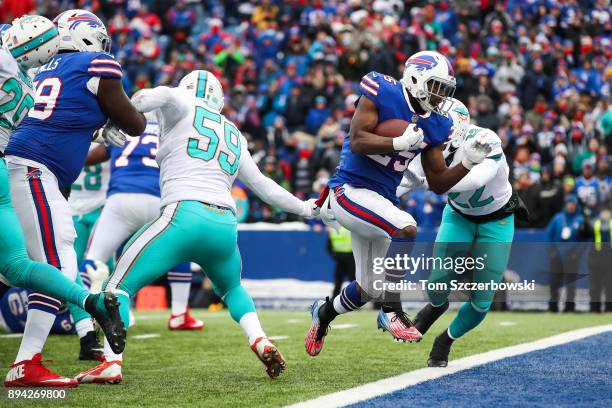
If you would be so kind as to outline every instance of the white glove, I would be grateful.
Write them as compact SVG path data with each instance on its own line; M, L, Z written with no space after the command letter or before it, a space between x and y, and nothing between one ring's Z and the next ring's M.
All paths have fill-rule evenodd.
M320 207L318 207L316 203L317 199L313 198L303 202L304 206L301 216L303 217L310 218L319 216L320 211Z
M93 267L89 264L85 264L86 271L90 278L91 283L90 288L90 292L94 294L99 293L102 289L103 283L110 273L108 266L104 263L100 261L95 260L94 263L95 267Z
M463 166L468 169L472 169L476 165L483 162L492 149L491 145L488 142L488 138L486 132L478 134L474 139L472 139L469 143L465 150L466 155L462 161Z
M409 124L404 133L400 136L393 138L393 147L395 151L403 151L418 150L421 146L423 142L424 138L424 134L422 129L417 128L415 124Z
M399 197L403 196L405 194L415 190L423 189L428 190L428 184L426 178L416 174L410 171L405 171L404 175L399 185L396 190L396 196Z
M109 119L103 127L95 132L94 135L93 141L99 143L103 143L110 146L122 147L125 143L127 136L113 123Z

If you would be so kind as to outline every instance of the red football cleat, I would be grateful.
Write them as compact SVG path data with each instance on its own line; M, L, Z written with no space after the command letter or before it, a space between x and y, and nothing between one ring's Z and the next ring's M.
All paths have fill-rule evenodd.
M252 351L256 354L266 367L266 371L270 378L276 378L284 371L286 364L282 355L271 341L264 337L258 337L251 346Z
M117 384L122 381L122 362L117 360L118 361L104 361L98 365L82 372L75 377L75 381L79 383L98 383Z
M321 300L316 300L311 307L311 319L312 317L311 325L305 337L305 345L307 353L313 357L318 355L321 351L323 347L325 337L327 334L329 329L329 325L325 325L321 323L318 314L320 309L328 300L325 301Z
M46 368L42 363L51 361L43 361L41 353L36 353L31 360L25 360L11 365L5 379L4 384L5 387L53 387L72 388L78 386L78 382L71 378L62 377Z
M168 324L169 330L192 330L194 331L203 329L204 325L203 321L195 318L189 313L189 308L185 313L179 314L171 314Z
M392 312L386 313L381 309L378 316L377 321L378 328L384 331L388 331L396 341L420 342L422 338L422 334L415 328L413 323L404 312Z

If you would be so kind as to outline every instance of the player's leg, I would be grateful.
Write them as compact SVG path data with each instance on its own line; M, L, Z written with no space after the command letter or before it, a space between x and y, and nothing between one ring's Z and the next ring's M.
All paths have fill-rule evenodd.
M190 313L188 307L188 303L191 285L192 276L191 267L189 262L184 262L171 269L167 276L171 292L171 315L167 325L170 330L203 330L204 324L202 321L193 317Z
M440 226L435 241L432 257L436 260L442 260L449 257L467 256L476 236L476 226L447 205L444 210ZM429 303L420 310L415 318L415 326L424 335L434 323L449 307L448 298L450 291L450 282L457 277L455 271L445 269L442 262L434 262L434 266L428 278L428 295Z
M331 202L331 206L340 223L345 222L352 224L353 228L360 230L360 235L370 238L384 237L390 240L385 254L374 256L372 259L384 257L388 259L396 259L411 255L416 237L416 223L411 215L399 209L391 202L377 193L366 189L354 188L348 185L344 185L335 189ZM359 284L370 297L375 296L382 300L382 308L376 321L379 328L390 333L396 340L411 341L419 341L422 336L414 327L412 322L402 310L401 301L401 290L384 289L380 296L373 287L375 282L380 281L379 277L374 277L372 273L372 262L364 269ZM397 265L392 268L384 268L384 283L399 284L405 277L406 271Z
M510 216L502 219L476 225L476 234L472 251L472 256L476 259L484 260L484 268L475 268L473 274L473 281L477 283L488 283L493 282L498 283L502 280L509 257L514 233L514 217ZM434 342L428 363L431 366L446 366L451 346L454 341L479 325L484 319L492 303L495 294L495 290L478 290L470 293L470 301L463 304L447 330L441 333Z
M188 257L187 249L192 242L202 243L194 238L194 228L190 226L191 221L187 212L179 210L179 202L164 207L158 218L138 231L127 243L114 271L107 280L104 291L115 293L119 300L120 315L125 327L129 328L129 310L130 298L136 294L141 288L163 275L172 267ZM79 382L86 383L94 382L115 383L120 382L122 378L121 373L122 355L114 352L105 338L104 350L105 360L102 364L82 372L76 377Z
M258 318L253 300L241 284L241 274L242 264L237 243L237 222L235 216L231 211L216 209L194 201L182 202L188 210L199 217L196 221L199 226L200 232L198 238L198 243L207 242L206 246L194 244L191 259L198 263L211 281L216 294L223 299L233 320L240 324L246 334L252 350L264 364L267 374L272 378L277 377L285 369L285 361L279 350L267 338L262 328Z
M87 291L70 280L65 274L75 276L76 260L71 246L70 231L59 231L66 239L55 237L53 230L58 221L63 221L68 228L72 227L69 208L60 193L51 189L51 200L47 199L43 172L31 171L25 166L13 166L11 170L11 179L15 186L11 192L13 197L17 197L21 223L26 231L28 250L32 256L60 266L64 265L63 274L52 266L30 261L26 256L22 230L13 211L6 178L6 169L2 161L2 215L3 227L2 231L3 253L8 254L4 271L13 284L42 291L32 293L29 298L28 315L20 349L15 362L8 374L5 384L12 386L24 385L31 386L75 386L74 381L62 377L48 370L40 364L42 348L53 324L60 302L57 298L81 305L98 317L104 330L114 330L109 324L108 313L99 314L105 308L103 304L98 312L88 304L95 299L89 295ZM60 204L62 199L66 207L51 207L49 203ZM46 240L41 239L41 229ZM111 338L115 341L113 334L109 331Z

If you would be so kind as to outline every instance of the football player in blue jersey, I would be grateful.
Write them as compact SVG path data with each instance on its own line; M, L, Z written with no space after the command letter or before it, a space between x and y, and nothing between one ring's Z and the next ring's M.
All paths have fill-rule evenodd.
M372 272L374 259L403 257L410 254L416 235L416 223L410 215L397 207L398 201L395 192L410 161L420 152L423 166L431 190L437 193L445 192L465 176L474 165L483 161L491 148L484 141L473 141L466 159L458 165L448 168L443 157L443 145L450 135L452 122L447 113L452 105L451 99L456 86L450 62L442 55L433 51L422 51L407 58L401 81L373 71L364 76L360 84L360 95L351 124L349 135L345 138L337 171L328 184L330 194L320 197L321 217L328 222L337 222L351 231L352 247L356 265L356 279L343 289L334 299L316 300L311 309L312 322L305 340L307 352L313 357L320 353L331 321L338 315L358 309L373 298L383 299L377 322L379 328L390 333L398 341L418 341L423 337L402 309L399 291L388 290L378 293ZM383 137L374 132L379 123L398 118L409 123L403 134L396 137ZM397 268L384 271L384 283L396 283L404 279L405 271Z
M116 297L110 295L107 299L106 310L100 311L95 308L97 296L90 296L89 292L70 280L59 270L49 264L31 261L28 257L23 231L15 212L11 201L8 172L4 156L4 149L10 137L34 103L32 82L26 71L44 64L56 54L59 46L59 32L52 22L42 16L23 16L14 22L15 26L3 25L0 29L3 34L0 56L0 79L2 83L0 90L0 222L2 226L0 237L0 281L13 285L40 291L39 298L44 299L50 295L65 301L80 305L86 308L97 318L105 332L112 337L117 337L117 327L123 327L121 323L117 326L116 313L108 313L109 306L116 308ZM5 386L27 386L33 383L31 379L36 378L35 384L50 387L77 386L73 379L67 379L49 371L41 363L42 355L38 353L33 356L28 367L18 364L11 366L5 380Z
M83 10L70 10L61 14L54 20L60 37L59 51L47 64L39 68L34 78L35 92L34 103L27 116L13 134L5 151L10 173L11 195L26 238L28 252L34 259L46 262L58 268L71 280L75 280L78 269L73 243L76 235L68 202L62 192L68 190L81 171L94 133L98 129L104 127L100 140L108 144L121 145L126 140L117 127L130 134L139 135L145 130L145 117L134 109L121 84L122 70L120 64L109 53L111 42L104 25L94 14ZM45 386L45 382L39 377L29 374L33 366L40 366L40 360L33 360L41 352L60 305L58 299L32 292L29 296L28 316L20 349L12 369L26 373L19 382L28 386ZM74 386L74 379L62 379L65 383Z

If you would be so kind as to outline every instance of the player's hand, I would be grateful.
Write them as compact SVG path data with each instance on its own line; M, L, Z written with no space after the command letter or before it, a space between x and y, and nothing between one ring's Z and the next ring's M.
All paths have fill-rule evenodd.
M320 208L316 203L317 199L313 198L310 199L304 202L304 208L301 215L303 217L310 218L319 216L320 212Z
M487 133L481 133L471 140L466 148L466 155L462 162L463 166L468 169L470 169L476 165L483 162L492 149L491 145L488 142Z
M420 149L424 139L424 134L422 129L417 128L415 124L410 124L406 129L402 135L397 137L393 138L393 147L395 151L405 151L416 150Z
M122 147L125 143L127 135L121 131L115 124L108 120L105 125L94 134L94 142L103 143L110 146Z
M399 185L396 190L396 196L399 197L403 196L403 195L415 190L423 189L427 190L428 186L427 179L410 171L406 171Z

